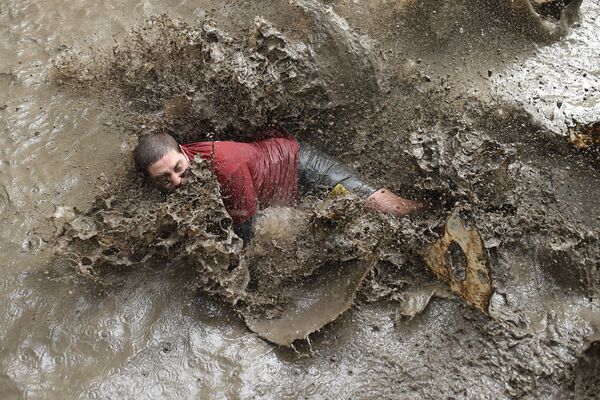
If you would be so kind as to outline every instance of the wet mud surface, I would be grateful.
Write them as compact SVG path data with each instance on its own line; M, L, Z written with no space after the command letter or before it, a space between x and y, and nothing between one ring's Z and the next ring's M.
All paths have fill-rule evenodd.
M182 19L167 15L147 18L116 38L114 47L93 45L87 50L77 43L59 50L46 76L63 95L97 103L108 113L97 121L112 131L118 168L106 171L94 166L90 173L105 172L86 199L60 198L42 206L28 233L38 268L7 276L2 291L4 345L0 362L0 392L16 397L41 398L45 395L89 398L218 397L260 398L309 397L395 398L400 394L423 398L595 398L597 392L600 275L598 165L593 149L594 131L563 123L570 118L593 127L581 116L597 107L596 73L589 67L584 85L589 108L580 102L576 84L560 94L560 118L549 118L545 106L526 105L529 92L543 91L537 81L525 79L531 69L557 87L556 68L536 46L567 46L563 54L589 42L590 31L599 32L596 4L582 4L582 22L577 22L579 2L483 2L474 9L465 2L322 2L297 0L288 4L219 5L208 2ZM274 121L357 168L376 185L389 187L404 196L432 202L429 211L404 219L364 212L357 198L305 199L295 208L265 210L259 219L255 241L244 249L218 197L217 184L204 164L194 169L193 180L182 192L167 196L152 190L126 165L137 135L164 130L184 142L210 138L251 140L262 136L261 126ZM457 217L480 235L494 288L483 313L467 305L429 272L423 254L443 237L449 217ZM282 326L273 328L273 321L284 321L294 303L317 311L310 315L293 349L276 347L249 333L244 322L273 342L287 345L293 341ZM464 273L465 254L453 247L454 276ZM559 63L567 81L576 82L567 57ZM58 388L64 376L71 376L71 388ZM338 272L367 265L354 275ZM333 307L314 306L322 298ZM540 59L536 70L527 64Z

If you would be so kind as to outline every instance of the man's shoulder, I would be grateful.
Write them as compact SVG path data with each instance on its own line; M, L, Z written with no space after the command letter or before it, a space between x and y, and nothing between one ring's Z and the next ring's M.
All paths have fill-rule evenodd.
M248 145L247 143L228 141L208 141L204 142L195 142L182 145L182 150L204 157L210 156L218 154L221 156L235 156L239 150L243 150Z

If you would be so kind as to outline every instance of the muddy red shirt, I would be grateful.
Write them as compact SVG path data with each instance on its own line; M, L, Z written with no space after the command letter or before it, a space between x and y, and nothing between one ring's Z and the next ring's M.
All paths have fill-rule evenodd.
M272 138L251 143L233 142L229 141L199 142L182 145L181 149L192 162L196 154L213 165L213 170L220 185L220 191L226 208L233 220L234 224L240 224L251 218L259 208L281 205L291 205L296 201L298 194L297 170L299 145L295 138Z

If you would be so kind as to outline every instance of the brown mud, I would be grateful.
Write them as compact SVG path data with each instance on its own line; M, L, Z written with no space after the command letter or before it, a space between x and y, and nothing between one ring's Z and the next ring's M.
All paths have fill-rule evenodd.
M595 341L590 344L588 349L582 354L575 367L576 378L575 383L574 394L577 399L593 399L597 398L600 391L600 342Z
M260 2L241 9L235 21L243 30L233 28L219 16L187 22L166 16L150 18L110 49L69 50L55 63L54 78L66 91L97 96L111 112L110 125L133 138L154 131L167 131L183 142L210 138L248 140L260 137L263 124L277 122L302 139L313 141L358 169L377 185L387 186L405 196L430 201L433 207L423 215L401 218L365 213L356 198L306 199L295 209L266 210L260 217L254 242L244 250L219 199L216 183L203 164L194 169L194 180L182 191L167 197L152 190L130 171L122 182L114 183L114 177L87 211L59 209L56 214L62 251L82 271L107 284L138 268L176 264L195 269L193 284L227 302L247 319L275 320L287 314L289 303L320 276L337 275L333 272L372 259L368 276L338 290L339 307L319 311L313 318L326 323L345 310L355 296L349 288L360 286L353 315L344 314L329 327L311 337L313 346L351 376L356 353L374 352L362 372L376 383L346 394L355 396L390 398L401 392L423 397L577 398L596 394L597 342L586 344L600 328L600 275L598 171L593 159L572 148L565 136L559 136L514 103L496 99L484 82L515 57L531 50L533 43L557 40L577 18L580 2L483 2L473 11L471 2L373 2L361 9L346 1L319 2L298 0L274 10ZM493 291L487 316L469 308L436 285L421 254L443 235L448 217L457 216L480 235L489 261ZM372 327L365 342L343 339L355 324ZM312 393L303 379L290 377L290 382L308 396ZM288 345L292 341L280 327L275 342ZM335 343L347 343L344 354L337 354ZM306 327L300 337L308 336L320 323ZM276 382L269 393L286 393ZM279 349L281 358L298 356Z
M110 54L91 54L91 61L70 54L57 64L56 80L79 90L91 89L99 94L116 101L115 109L127 106L126 112L113 119L135 135L159 130L169 132L181 142L204 139L208 137L246 139L260 137L260 128L269 122L276 122L305 138L331 125L322 118L332 119L334 115L353 115L361 105L335 100L337 95L318 73L319 69L307 46L292 43L265 21L257 19L247 37L235 40L212 26L210 21L203 22L195 28L181 21L162 16L135 30L128 41L115 47ZM158 201L141 190L140 184L110 187L91 209L66 224L61 240L70 255L77 254L76 262L81 270L98 274L104 264L132 265L140 261L149 262L154 255L165 256L171 261L203 265L210 261L211 265L199 270L200 286L229 300L235 305L241 299L243 309L275 316L277 311L262 309L267 305L285 301L286 284L312 274L324 264L365 259L385 239L397 242L402 232L393 218L365 214L356 199L340 199L322 208L311 204L295 223L297 231L286 241L273 239L259 233L253 246L243 254L229 223L222 223L222 204L200 202L207 194L201 189L192 200L188 195L196 193L195 185L205 187L203 182L191 184L184 192L166 197L162 206L150 206ZM354 74L377 78L385 68L374 69L381 63L376 53L356 36L351 36L345 41L367 61L363 70L355 69ZM431 225L423 222L407 231L416 246L406 246L406 252L417 252L425 243ZM376 79L352 90L376 94L381 92L383 84ZM201 242L229 256L215 257L190 242L197 241L200 234ZM303 134L296 127L302 125L311 132ZM136 203L141 198L148 198L149 203ZM127 237L130 225L137 228Z

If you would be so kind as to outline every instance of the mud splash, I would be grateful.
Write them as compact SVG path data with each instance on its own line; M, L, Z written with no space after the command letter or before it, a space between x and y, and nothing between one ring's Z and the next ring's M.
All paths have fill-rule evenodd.
M273 290L296 278L310 276L325 263L362 259L376 250L386 255L378 258L400 268L408 262L421 266L420 251L443 234L443 224L450 212L461 213L481 229L488 249L512 244L523 235L553 226L557 237L564 237L562 224L556 221L559 211L540 213L526 203L534 192L543 188L543 171L527 168L517 159L521 154L511 139L493 131L511 119L537 130L528 117L506 107L493 110L477 101L464 99L448 105L444 98L431 97L429 110L408 111L401 118L413 118L407 153L413 161L413 174L422 176L414 188L430 197L439 208L429 219L400 223L386 217L364 216L356 200L345 199L323 206L307 205L305 215L295 221L297 232L282 244L257 237L255 245L240 261L240 251L229 229L224 245L216 239L211 246L228 248L224 254L235 254L235 260L215 260L208 270L225 265L220 271L241 271L234 277L210 277L209 282L220 282L220 290L205 282L211 292L218 292L233 303L243 298L245 308L275 317L284 290ZM341 91L337 86L325 81L321 66L311 47L302 43L293 43L264 19L255 18L253 28L243 38L235 38L217 28L211 19L191 24L165 16L153 18L135 30L127 40L117 43L110 53L101 51L83 56L77 52L69 52L56 63L55 73L57 81L67 87L79 90L91 90L113 102L115 109L126 110L115 115L115 121L135 135L156 131L167 131L183 142L211 138L251 139L261 136L260 127L269 122L279 122L291 130L301 126L312 135L327 130L331 136L326 141L338 141L354 132L341 133L327 121L334 117L347 122L352 120L357 106L350 101L339 101ZM329 21L328 32L334 36L340 30L345 32L345 52L365 60L353 74L365 78L353 91L371 94L360 105L370 104L371 116L389 118L376 95L386 88L386 68L371 43L354 34L343 20L318 5L308 2L301 5L305 10ZM141 224L143 233L135 233L127 240L158 248L165 245L193 249L186 235L173 234L172 227L182 223L176 213L170 212L168 219L157 224L150 216ZM86 240L93 237L99 247L95 255L82 258L80 264L95 265L109 262L134 264L146 256L135 245L126 262L119 258L125 248L115 249L108 235L98 240L94 234L79 231L71 224L66 232L69 238ZM586 276L586 287L595 292L597 270L584 257L580 275ZM196 223L209 216L217 203L199 205ZM169 209L190 212L184 202L169 196ZM392 241L408 242L403 250L385 248ZM117 202L127 216L136 205ZM129 193L127 198L144 198L146 193ZM183 260L189 253L168 256L173 260ZM105 230L115 223L101 216ZM150 235L153 230L166 230L157 237ZM77 219L79 230L86 230L84 222ZM99 207L87 213L107 212ZM104 198L99 204L110 205L110 199ZM277 305L267 313L264 308L268 305ZM216 222L227 232L229 225Z
M589 197L586 191L572 192L566 186L591 187L598 174L569 149L567 141L554 135L527 114L509 104L463 96L449 97L450 78L438 85L417 62L396 53L391 61L381 58L371 42L361 39L338 14L309 2L296 2L318 22L336 45L317 52L315 44L289 40L265 20L256 20L257 29L238 37L219 31L211 24L186 24L163 17L153 20L120 45L121 50L84 61L78 56L57 65L57 75L65 84L96 88L122 111L114 115L119 127L135 134L164 129L184 141L210 137L245 139L257 138L260 124L277 121L292 131L328 145L331 152L353 161L377 183L428 197L434 204L430 214L410 220L364 213L356 199L342 198L327 203L307 202L284 218L290 227L282 227L278 218L263 214L253 246L240 253L217 252L216 277L199 285L231 302L246 319L284 320L298 289L309 284L333 263L341 269L375 257L377 261L360 287L359 301L404 301L395 329L436 344L440 354L410 390L432 398L448 381L447 365L456 359L445 353L447 340L471 346L461 355L470 367L456 366L456 376L468 370L471 374L452 389L458 397L469 389L482 396L496 389L508 396L552 395L573 386L585 368L575 369L596 316L586 317L571 309L596 308L600 286L597 243L598 225L593 212L573 203ZM451 324L462 327L440 331L440 340L412 330L403 320L424 309L432 296L448 297L434 286L420 253L444 235L444 222L454 214L479 231L491 265L495 293L490 300L489 319L446 301L444 307L453 309ZM344 62L322 61L323 54L364 60L352 72ZM336 64L340 66L341 81L354 88L343 89L338 81L325 79ZM220 209L218 203L201 203L197 216L210 219L210 209ZM409 66L410 74L390 76L393 62ZM187 247L185 236L177 233L170 249ZM192 264L206 262L198 253L188 259L185 250L181 259ZM484 375L491 379L474 389L473 381ZM190 37L198 41L194 51L183 45ZM294 337L281 335L274 339L288 345ZM168 40L150 39L165 29ZM152 233L154 221L149 219L142 229ZM148 57L145 47L164 49ZM316 327L307 326L298 337L309 335ZM334 314L348 306L348 295ZM204 57L204 64L198 64L194 53ZM181 219L177 212L164 221ZM211 236L212 247L222 238ZM198 277L212 275L204 268ZM239 280L225 278L239 272ZM227 243L236 239L224 233ZM170 198L161 207L178 201ZM201 231L202 238L214 231ZM223 91L223 101L215 95ZM390 387L401 384L390 380Z
M290 130L300 126L312 135L331 125L332 116L356 115L356 108L376 102L362 95L362 102L349 101L351 93L369 93L374 98L385 86L384 68L370 42L353 34L343 20L328 12L328 32L335 46L344 46L344 52L362 60L350 74L368 77L348 91L342 82L325 83L323 71L317 64L311 48L301 43L293 44L265 20L258 18L245 38L236 40L216 28L210 20L191 25L165 16L152 18L109 53L92 53L85 57L75 51L65 54L55 65L55 80L70 90L91 92L113 101L115 120L120 127L136 135L165 130L182 142L210 138L252 139L261 136L260 127L269 122L281 123ZM391 218L366 216L356 198L339 199L322 206L315 201L294 218L295 230L276 240L260 233L269 231L259 227L253 246L242 254L239 241L223 218L222 207L213 196L216 187L198 182L175 196L159 198L132 178L123 186L110 187L91 208L65 224L62 235L62 249L76 255L76 263L81 271L95 276L107 264L130 266L146 262L173 262L199 265L199 286L233 304L248 318L258 315L269 318L278 317L289 302L288 287L300 279L311 276L326 264L364 261L386 236L398 241L399 227ZM326 15L326 10L310 2L303 6L307 13ZM429 230L423 222L418 230L423 244ZM212 192L192 194L195 186L212 188ZM213 250L198 251L197 239ZM350 295L350 299L364 278L364 272ZM138 227L127 238L127 226ZM207 194L212 203L198 200ZM149 199L139 205L132 199ZM416 230L412 227L407 235L416 236ZM406 249L417 254L416 245ZM218 237L220 228L226 236Z
M107 105L114 108L124 129L137 135L160 131L168 132L181 142L197 141L213 137L221 139L253 139L260 136L260 128L269 123L278 123L298 134L305 132L313 133L327 124L326 119L339 110L349 114L368 103L368 99L358 104L353 102L343 83L326 82L321 68L317 67L313 50L302 43L293 43L264 19L257 17L248 32L241 37L234 37L219 29L211 19L199 21L192 25L180 20L164 15L152 18L134 30L126 40L118 42L110 52L99 51L83 55L76 51L66 53L55 65L55 79L59 84L85 92L91 91L104 98L112 99ZM376 96L380 89L382 73L375 68L382 63L370 61L378 55L357 36L344 36L347 51L359 61L353 76L372 77L351 90Z
M395 251L394 257L415 258L427 239L430 224L424 221L419 225L408 220L397 221L390 217L365 213L359 200L350 196L296 209L275 209L265 213L259 218L256 236L251 245L244 250L240 239L233 232L231 219L224 209L218 190L218 184L204 161L197 159L191 170L191 178L184 188L176 193L165 195L152 188L135 174L117 185L107 185L104 192L89 209L83 211L61 208L53 216L58 232L55 247L59 256L67 259L83 274L104 285L110 285L115 269L140 268L146 265L187 265L197 272L196 286L230 304L247 320L250 327L275 343L289 345L296 339L302 339L336 318L351 305L356 292L376 260L385 258L379 252L389 252L391 245L403 240L408 244ZM334 275L321 279L319 290L331 297L324 304L340 304L335 307L306 308L302 306L296 311L289 311L297 305L302 292L307 290L316 275L330 275L333 270ZM293 334L271 327L268 335L263 325L276 318L288 320L288 325L299 331ZM273 229L272 223L281 223L281 210L287 213L286 221L289 225ZM357 271L348 275L350 280L337 283L340 271ZM307 326L301 329L293 323Z
M323 120L335 113L352 114L358 105L348 100L348 90L336 91L336 84L326 84L310 47L302 43L293 44L265 20L258 17L245 37L235 39L215 27L213 21L205 20L192 25L166 16L152 18L134 31L128 39L116 45L110 53L98 52L83 56L77 52L66 53L55 65L55 80L71 90L94 93L106 99L115 112L115 121L120 127L136 135L165 130L182 142L212 138L252 139L261 136L260 128L268 122L276 122L301 134L300 126L312 134L329 123ZM80 269L91 273L104 264L131 265L159 254L161 249L172 262L192 262L189 255L196 249L189 231L207 232L207 226L195 226L203 219L213 220L210 214L219 207L189 197L191 192L187 188L182 198L171 196L159 206L151 206L158 200L139 184L128 184L123 187L113 187L90 209L67 224L63 243L66 247L83 248L74 253L85 253L92 249L94 254L78 257ZM268 243L258 244L241 262L240 251L228 225L217 221L215 225L227 231L226 242L213 237L212 246L234 255L235 262L212 257L214 265L206 268L214 273L208 280L220 282L220 289L215 289L201 276L201 286L235 304L241 299L250 307L275 303L285 290L276 290L282 283L295 277L309 275L327 260L317 259L315 240L303 244L308 251L291 260ZM340 29L349 29L342 19L330 19L328 34L339 34L347 51L364 61L354 74L373 77L364 81L362 90L375 94L379 91L381 73L375 69L377 57L365 40L356 35L340 35ZM132 221L139 230L128 237L119 236ZM303 6L307 12L324 14L324 10L310 2ZM341 248L331 252L330 260L339 260ZM149 198L141 207L129 199ZM250 275L245 264L260 265ZM347 259L359 257L364 251L355 250ZM142 253L142 247L151 247L152 253ZM176 215L185 211L192 220ZM195 210L184 204L193 200ZM321 229L320 238L331 231ZM201 251L197 257L211 257ZM236 273L235 278L226 276L232 271ZM308 222L303 222L304 229L310 229ZM85 247L82 241L92 241Z
M190 175L190 185L175 195L166 196L153 188L136 175L130 175L122 182L115 185L106 185L104 194L100 195L91 207L83 212L76 210L66 213L62 210L55 214L54 220L58 230L57 248L58 254L71 260L82 274L93 277L103 283L113 269L140 266L145 264L164 265L181 262L198 270L198 282L207 292L218 295L234 303L239 299L248 281L248 272L241 264L240 255L243 242L233 233L232 222L223 205L216 180L204 161L198 159Z
M597 398L600 391L600 341L593 341L578 361L575 367L576 378L574 392L577 399L593 399Z

